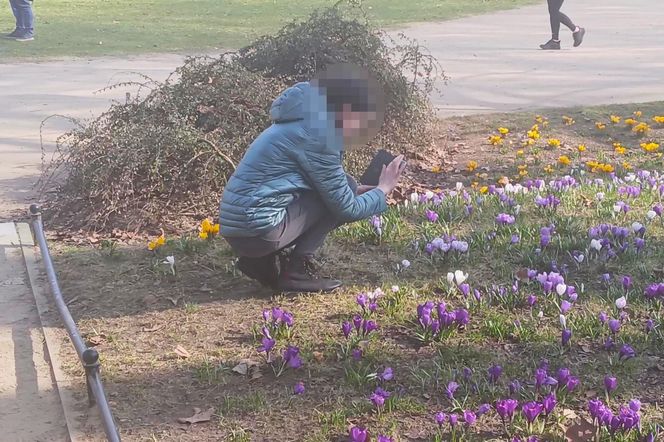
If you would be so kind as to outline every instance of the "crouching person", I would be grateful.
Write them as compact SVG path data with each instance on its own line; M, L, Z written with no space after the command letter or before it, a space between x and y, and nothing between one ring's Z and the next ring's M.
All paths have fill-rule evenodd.
M343 224L361 220L386 210L386 196L393 191L400 178L402 155L384 167L376 186L359 186L344 170L342 163L343 152L348 146L366 141L377 132L382 120L382 104L376 82L362 69L344 64L332 66L309 82L301 82L287 89L273 103L270 110L272 125L262 132L251 145L226 185L220 205L221 234L239 257L238 267L245 275L281 292L328 292L340 287L341 281L319 275L314 257L329 233Z

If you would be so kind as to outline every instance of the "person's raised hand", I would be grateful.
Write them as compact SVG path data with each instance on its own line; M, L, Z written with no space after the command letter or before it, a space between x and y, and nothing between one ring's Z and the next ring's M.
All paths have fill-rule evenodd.
M389 195L397 185L403 171L402 163L404 158L404 155L399 155L387 165L383 166L377 187L386 195Z

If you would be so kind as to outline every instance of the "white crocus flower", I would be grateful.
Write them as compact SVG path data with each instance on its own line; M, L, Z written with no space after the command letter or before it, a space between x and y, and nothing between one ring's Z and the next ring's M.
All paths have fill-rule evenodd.
M468 274L460 270L456 270L454 273L454 278L457 285L460 285L466 281L468 277Z
M595 250L600 251L602 248L602 242L597 239L592 239L590 243L590 247Z
M617 204L616 203L613 207L614 212L618 213L622 211L622 205Z
M561 325L564 330L567 329L567 324L565 315L560 314L559 318L560 322Z
M585 257L583 254L578 254L580 255L575 256L575 260L580 264L584 261Z
M558 284L556 287L556 292L557 292L559 296L561 296L566 293L567 289L567 285L563 284Z
M453 284L454 282L454 273L452 272L448 272L447 276L447 280L449 284Z
M405 259L401 262L402 269L406 269L411 266L411 264L409 260Z
M618 298L615 302L616 307L621 310L625 308L627 304L627 300L625 296L621 296L623 297Z
M168 264L173 275L175 275L176 274L175 269L175 257L171 255L172 256L167 256L163 262L164 264Z
M638 222L634 222L632 225L632 229L635 233L640 231L644 226L640 223Z
M651 210L649 210L646 215L649 220L654 220L657 215L655 211Z
M596 195L596 199L599 201L603 201L605 197L605 193L603 192L598 192Z
M463 183L459 182L456 182L456 188L457 192L459 192L464 188Z
M540 310L537 316L538 316L539 319L542 319L544 316L544 312Z

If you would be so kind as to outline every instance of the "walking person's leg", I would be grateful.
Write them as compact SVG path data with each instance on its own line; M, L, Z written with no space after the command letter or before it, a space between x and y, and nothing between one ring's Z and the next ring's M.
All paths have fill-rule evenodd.
M560 49L560 36L559 36L561 22L573 32L574 46L577 47L582 43L585 33L585 29L576 26L568 16L560 11L560 10L565 0L547 0L551 28L552 38L546 43L539 46L543 49L548 50L556 50Z
M14 0L14 5L15 5L21 26L18 30L18 36L16 37L16 41L29 41L34 40L34 15L32 9L32 5L30 0Z

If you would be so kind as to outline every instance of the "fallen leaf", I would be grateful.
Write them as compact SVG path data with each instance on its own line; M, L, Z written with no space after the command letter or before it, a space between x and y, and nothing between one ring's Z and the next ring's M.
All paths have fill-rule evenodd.
M593 390L589 390L585 392L585 396L589 398L593 398L597 397L597 392Z
M175 349L174 351L176 355L182 358L188 358L191 356L189 352L183 347L180 345L178 345Z
M566 418L572 420L574 420L578 418L578 416L574 410L568 409L563 409L562 415Z
M199 408L194 408L194 415L190 417L186 418L179 418L177 419L179 423L193 424L198 423L205 422L209 422L214 414L214 408L210 408L204 411Z
M177 306L178 302L180 298L168 297L165 298L170 301L174 306Z
M323 362L324 358L324 354L323 353L318 351L314 351L313 353L314 359L318 362Z
M587 345L581 345L580 347L583 352L588 353L592 353L592 349L591 346Z
M565 438L567 442L583 442L592 440L595 430L595 428L593 424L583 419L581 422L573 425L568 428L565 433Z
M154 332L159 330L165 327L164 323L160 325L156 325L152 327L143 327L142 331L145 332Z
M102 335L96 335L88 338L87 340L90 346L96 346L101 344L105 342L105 337Z
M239 361L237 365L231 370L234 372L246 376L251 371L251 375L253 379L257 372L252 368L259 368L259 363L255 361L248 359L244 359ZM263 375L261 374L256 377L260 377Z
M242 375L246 375L248 372L248 365L244 363L239 363L231 370L234 372Z

